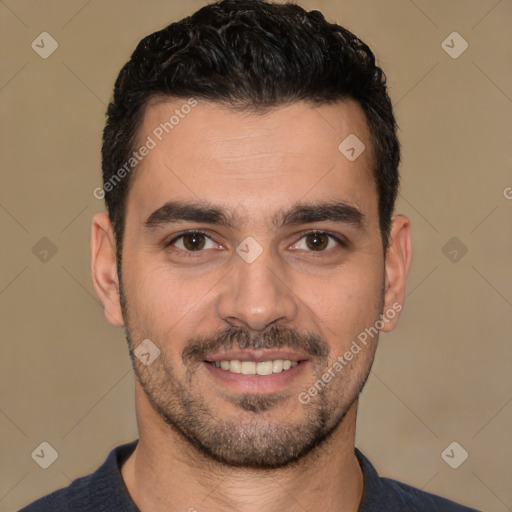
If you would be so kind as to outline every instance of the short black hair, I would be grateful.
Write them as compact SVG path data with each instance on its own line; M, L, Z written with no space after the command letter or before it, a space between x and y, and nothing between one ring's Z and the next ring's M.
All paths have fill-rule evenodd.
M108 107L106 124L103 135L102 162L104 197L115 235L118 261L120 267L125 218L126 199L134 174L124 172L119 180L120 172L132 156L147 102L158 96L188 99L201 99L221 103L236 109L251 109L257 112L300 101L316 104L326 104L345 99L355 100L364 111L372 139L374 175L379 202L379 217L383 246L387 247L392 215L399 182L398 170L400 152L392 106L387 90L385 73L376 64L375 57L369 47L348 30L336 24L327 22L320 11L308 12L294 3L275 4L262 0L224 0L204 6L192 15L142 39L116 79L113 98Z

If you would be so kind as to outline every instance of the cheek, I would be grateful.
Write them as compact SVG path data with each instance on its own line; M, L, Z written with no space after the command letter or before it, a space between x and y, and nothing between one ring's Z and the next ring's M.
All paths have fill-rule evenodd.
M303 283L304 297L308 296L308 306L314 313L319 322L319 326L328 338L333 339L335 344L341 345L341 349L367 327L373 325L378 318L382 307L381 295L383 279L383 272L377 267L348 265L333 272L329 277L317 282L316 286L312 287L310 282Z
M149 257L140 257L132 262L129 274L133 278L128 278L126 289L130 315L132 320L133 328L149 333L166 345L168 340L182 340L197 334L196 330L198 325L197 319L206 317L209 301L209 291L215 289L215 285L222 276L216 272L207 273L200 276L191 273L189 269L181 270L163 262L156 263Z

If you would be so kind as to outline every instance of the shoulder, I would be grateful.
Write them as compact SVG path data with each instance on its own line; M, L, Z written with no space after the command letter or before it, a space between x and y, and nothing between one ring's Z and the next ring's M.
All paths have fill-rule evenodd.
M95 472L75 480L67 487L57 490L37 500L23 508L18 512L126 512L136 512L137 510L129 498L120 473L120 466L133 451L138 442L134 442L118 446L111 451L105 461Z
M76 503L80 506L76 511L89 510L87 506L87 497L94 486L94 477L95 473L82 477L75 480L67 487L57 490L37 500L23 508L18 512L72 512Z
M410 512L479 512L475 509L467 507L447 499L427 492L395 480L380 477L373 466L360 451L356 449L356 454L362 469L364 477L364 490L359 512L390 512L406 510Z
M386 508L387 511L394 510L405 510L423 512L478 512L477 510L460 504L442 497L426 492L398 481L386 478L381 478L383 488L388 503L393 504L396 508Z

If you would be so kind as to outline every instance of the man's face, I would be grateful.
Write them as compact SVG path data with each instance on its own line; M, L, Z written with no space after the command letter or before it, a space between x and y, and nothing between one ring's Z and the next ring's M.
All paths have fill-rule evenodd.
M337 372L332 369L338 359L350 349L352 341L365 329L374 326L386 307L384 255L379 227L377 190L371 171L371 141L364 114L357 104L351 101L319 106L297 103L261 114L233 111L215 104L200 102L167 133L154 130L182 108L186 100L150 102L139 132L137 148L152 138L156 145L138 166L128 197L122 261L123 318L132 350L148 338L161 352L148 367L133 357L137 378L145 393L145 397L168 426L184 435L191 444L218 461L238 466L269 467L284 466L308 452L336 428L354 402L370 370L377 342L376 336ZM350 134L355 134L367 148L352 162L337 147ZM318 394L299 400L330 369L333 376Z

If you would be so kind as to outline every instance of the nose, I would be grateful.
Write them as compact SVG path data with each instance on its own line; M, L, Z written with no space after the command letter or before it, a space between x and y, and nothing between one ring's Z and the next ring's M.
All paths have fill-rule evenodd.
M295 319L298 311L298 299L294 294L291 288L286 282L286 276L283 269L273 263L269 251L264 251L254 262L248 263L236 254L232 270L227 275L222 283L217 305L218 314L221 319L235 327L241 327L255 331L263 331L273 324L285 324Z

